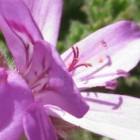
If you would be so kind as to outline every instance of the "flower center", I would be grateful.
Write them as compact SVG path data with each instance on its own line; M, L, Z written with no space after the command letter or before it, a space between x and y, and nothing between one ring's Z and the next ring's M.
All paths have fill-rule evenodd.
M73 57L73 59L68 68L69 73L70 72L78 68L83 66L86 67L90 67L93 66L89 63L84 63L78 64L79 60L79 51L78 47L75 47L75 49L72 45Z

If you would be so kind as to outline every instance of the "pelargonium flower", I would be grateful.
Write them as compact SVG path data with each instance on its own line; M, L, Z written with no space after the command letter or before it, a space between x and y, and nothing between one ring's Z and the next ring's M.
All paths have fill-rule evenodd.
M48 139L55 140L56 138L51 122L44 108L44 98L45 100L45 105L55 106L60 108L64 110L74 116L79 118L83 116L88 110L88 106L83 100L71 77L67 71L63 62L51 44L46 41L44 41L42 35L33 18L29 10L25 4L22 0L0 0L0 29L2 30L5 40L10 51L13 57L16 67L15 69L9 69L4 66L0 68L0 130L0 139L5 140L10 139L12 140L19 139L23 132L29 140L44 140ZM3 60L1 53L1 58L3 62Z
M117 86L117 82L115 79L119 77L127 77L130 70L136 66L139 61L140 57L140 31L138 26L134 22L128 21L120 21L97 31L84 39L73 45L73 47L61 55L70 74L73 78L77 86L81 90L81 94L90 107L90 109L83 118L77 119L64 111L54 108L49 109L51 110L46 109L50 115L63 119L73 124L81 127L101 135L107 136L114 139L124 140L125 139L129 140L134 139L138 139L140 136L140 129L139 125L140 119L140 100L136 98L131 97L122 95L93 92L85 92L85 89L96 87L101 87L103 86L107 88L113 89ZM49 0L40 0L39 2L36 0L24 0L31 12L45 39L51 44L55 47L59 31L59 23L61 15L61 8L62 0L54 0L53 2Z

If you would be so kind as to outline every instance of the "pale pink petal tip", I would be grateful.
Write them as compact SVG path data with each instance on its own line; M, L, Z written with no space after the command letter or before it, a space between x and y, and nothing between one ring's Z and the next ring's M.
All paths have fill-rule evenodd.
M140 100L136 98L126 96L109 94L97 93L93 93L89 92L91 93L82 93L83 96L89 105L90 109L84 117L80 119L78 119L65 112L61 111L57 109L57 110L53 108L54 113L49 113L53 115L56 117L61 117L65 120L73 124L90 131L116 140L133 140L131 139L139 140L140 136Z

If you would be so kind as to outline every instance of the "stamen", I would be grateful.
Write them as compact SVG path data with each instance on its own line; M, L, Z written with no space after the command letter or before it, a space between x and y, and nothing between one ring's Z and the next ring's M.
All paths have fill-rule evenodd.
M117 76L121 77L119 76L126 77L128 76L128 73L122 70L123 71L117 70L116 72L108 73L97 75L93 75L96 73L93 73L84 77L81 78L81 81L89 80L97 78L100 78L113 76ZM115 84L110 82L109 82L106 84ZM118 73L118 71L119 71L119 72Z
M85 97L84 99L90 102L93 102L99 104L108 106L112 106L113 111L114 110L117 109L122 105L123 101L122 97L119 97L118 102L116 103L114 103L102 100L92 98L91 100L91 98L87 98Z
M79 51L78 47L75 47L75 49L72 45L73 55L73 59L69 66L68 71L70 72L82 66L88 67L93 65L89 64L91 63L86 63L78 64L77 66L77 64L79 61Z
M77 46L76 45L75 49L73 45L72 48L74 54L74 58L78 58L79 54L79 50Z

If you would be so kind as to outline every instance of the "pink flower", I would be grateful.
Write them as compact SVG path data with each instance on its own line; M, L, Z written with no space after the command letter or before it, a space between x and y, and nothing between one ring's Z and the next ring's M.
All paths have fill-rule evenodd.
M46 110L53 116L61 118L73 124L81 127L101 135L107 136L114 139L123 140L139 139L140 135L140 100L136 98L131 97L122 95L118 95L103 93L88 92L84 92L85 89L104 86L104 87L114 89L116 86L117 82L115 79L119 77L124 77L128 76L128 72L138 64L140 57L140 31L138 27L134 22L128 21L120 21L97 31L84 39L77 43L71 48L62 55L62 59L63 59L67 68L74 80L77 86L81 90L81 94L90 107L90 109L82 119L78 119L63 111L52 107ZM48 42L54 46L56 46L56 42L58 35L63 0L53 0L55 1L48 0L39 0L41 1L33 0L24 0L31 12L44 37Z
M3 140L11 139L12 140L19 139L23 132L29 140L44 140L48 139L55 140L56 138L50 119L45 110L43 105L55 106L60 108L64 110L74 116L79 118L83 116L87 111L88 107L81 97L78 90L74 84L72 79L57 52L50 43L44 41L42 35L33 18L29 10L25 4L22 0L0 0L0 28L2 31L6 41L8 47L14 59L16 69L9 70L3 67L0 68L0 134L0 139Z

